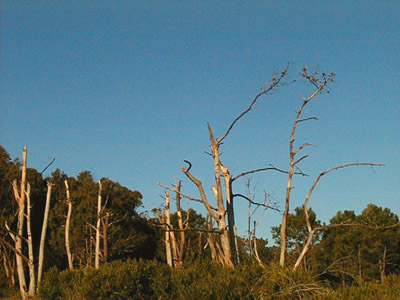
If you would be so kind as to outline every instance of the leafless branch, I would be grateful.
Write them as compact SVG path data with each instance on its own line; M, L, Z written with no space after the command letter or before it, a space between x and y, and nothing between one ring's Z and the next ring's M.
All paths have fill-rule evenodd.
M279 172L287 174L288 172L288 171L280 169L271 165L270 166L270 167L256 169L247 171L240 174L236 176L232 179L232 182L236 180L241 177L254 173L264 171L270 170L274 170Z
M210 216L211 216L215 219L218 219L218 215L216 214L211 206L208 201L203 187L202 182L192 175L189 171L191 164L189 163L190 165L188 169L182 166L181 167L182 170L185 174L197 187L200 193L202 202L205 206Z
M298 123L310 120L320 120L316 117L310 117L308 118L300 119L297 121Z
M278 208L271 206L267 204L255 202L248 197L244 195L240 194L235 194L231 196L236 197L240 197L246 200L252 204L255 205L260 206L271 209L276 211L281 212Z
M221 231L216 229L214 230L205 229L197 228L191 228L179 229L171 228L169 225L169 224L162 222L158 223L154 223L155 225L160 226L166 226L170 229L165 230L167 231L176 232L180 232L184 231L184 232L188 231L201 232L214 233L221 234Z
M308 157L308 155L305 155L303 156L294 162L294 165L298 164L299 162Z
M308 146L311 146L316 147L316 146L310 143L305 143L299 147L295 150L294 149L294 154L296 154L303 149Z
M28 264L30 264L30 260L14 247L9 243L5 240L0 237L0 243L1 243L7 247L7 248L11 249L14 253L20 257Z
M55 159L54 157L49 164L39 173L42 174L54 163Z
M253 107L257 101L262 95L266 94L272 90L277 86L278 86L280 82L287 73L288 67L286 67L281 73L279 77L278 78L274 78L272 83L271 84L268 88L264 89L256 96L247 109L240 114L231 124L228 129L225 133L221 138L217 140L217 144L221 144L221 143L226 137L232 129L237 122L245 115L250 111L251 111Z
M204 202L200 199L189 196L179 191L175 188L172 188L158 182L157 185L158 185L170 191L171 191L175 192L179 194L183 197L193 201L202 203ZM210 206L213 210L217 210L218 209L211 205Z

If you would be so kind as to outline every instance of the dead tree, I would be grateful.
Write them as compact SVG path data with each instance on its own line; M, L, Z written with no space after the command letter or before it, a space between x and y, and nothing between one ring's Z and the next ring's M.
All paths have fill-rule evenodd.
M373 163L367 162L354 162L356 163L351 163L330 168L319 174L306 197L304 204L304 210L307 228L308 232L308 236L306 241L300 254L294 265L293 270L297 270L306 256L312 244L313 238L316 232L323 229L331 227L346 226L359 226L366 227L359 224L336 224L321 226L313 228L311 223L309 214L308 209L309 200L313 192L321 178L323 176L335 170L336 170L353 166L385 166L382 164Z
M281 228L280 255L280 265L284 266L286 262L287 248L287 219L290 207L290 201L292 186L292 179L298 164L304 159L308 157L308 155L301 156L300 159L296 157L299 152L306 147L313 145L309 143L305 143L296 148L294 146L296 129L298 124L305 121L318 119L316 117L312 117L303 119L300 118L304 108L308 103L324 90L328 83L332 82L334 78L334 73L327 75L323 72L321 79L316 77L317 74L309 75L305 66L303 70L302 76L312 84L315 88L314 92L307 98L302 97L303 101L301 106L297 113L295 120L292 127L290 138L290 166L288 176L286 191L285 207L282 218Z
M277 168L271 167L248 171L233 178L230 173L229 167L223 164L220 157L220 147L225 139L238 121L251 111L260 97L272 91L281 84L282 79L286 76L287 68L281 72L280 77L274 77L270 86L264 89L255 97L246 110L243 111L239 116L235 118L221 138L215 138L210 124L208 124L208 128L211 145L211 155L213 159L214 175L215 182L212 187L216 200L216 210L210 205L201 181L190 172L191 163L186 161L189 165L188 169L182 166L180 167L185 174L197 187L199 191L201 200L207 210L208 215L215 221L218 227L220 244L215 244L221 248L222 259L222 263L227 266L232 267L238 262L236 232L234 213L234 195L232 191L232 185L235 179L251 173L268 170ZM224 179L225 193L222 185L221 176Z
M36 286L35 267L34 262L33 245L31 229L31 204L30 193L31 189L29 183L27 183L26 195L27 201L27 211L26 215L27 221L27 235L28 251L29 263L28 261L29 275L29 295L31 296L35 296Z
M71 251L70 242L70 223L72 212L72 200L70 196L70 192L67 179L64 182L66 189L66 193L68 209L65 226L65 243L68 261L70 271L71 270L73 269L73 263Z
M49 182L47 182L47 191L45 209L43 223L42 227L40 245L39 250L38 267L38 271L37 288L39 288L40 282L41 284L43 265L44 257L44 252L46 236L46 232L48 223L48 219L50 208L51 192L52 188L52 184Z
M15 244L16 257L17 271L21 296L24 299L28 298L28 294L25 275L24 268L23 259L21 255L17 255L23 253L22 246L22 240L24 229L25 210L26 200L26 181L27 159L27 148L25 145L23 152L23 157L21 177L20 190L18 191L17 183L16 179L13 184L14 197L18 205L18 214L17 233L14 238Z
M176 199L177 212L178 222L178 226L180 231L179 233L180 237L179 242L178 241L179 246L177 249L177 255L178 253L177 261L178 265L183 263L183 258L185 250L185 242L186 244L185 237L185 228L183 220L181 204L181 197L180 190L181 192L182 183L180 180L176 185L176 195L175 199Z
M99 181L98 201L97 209L96 226L96 232L95 251L95 268L98 269L99 267L100 247L100 228L101 223L102 199L102 194L101 196L102 190L102 185L100 179Z

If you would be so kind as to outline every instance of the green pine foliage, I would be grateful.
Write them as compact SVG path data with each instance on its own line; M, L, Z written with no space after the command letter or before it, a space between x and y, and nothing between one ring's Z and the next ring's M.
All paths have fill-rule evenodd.
M188 230L185 234L184 264L171 270L165 262L164 232L156 220L140 214L136 211L142 203L142 194L138 191L133 191L107 178L102 178L103 219L102 228L107 227L107 245L101 244L102 253L100 269L94 269L94 229L97 213L98 184L91 172L84 171L72 178L57 168L47 179L34 168L27 168L27 180L31 186L33 244L35 257L37 257L48 181L53 183L50 214L46 241L44 267L45 277L40 287L37 299L254 299L400 299L400 230L398 216L388 209L370 204L358 215L353 211L339 211L328 224L351 224L351 226L327 227L318 220L315 212L309 209L312 226L324 227L315 236L313 244L300 269L295 272L290 269L303 246L308 234L303 207L298 207L288 217L288 268L282 268L276 264L279 254L279 247L269 246L267 239L257 238L256 244L263 267L255 261L248 238L238 238L238 247L241 262L234 270L222 267L210 260L211 254L207 243L206 218L192 209L182 212ZM7 244L14 245L7 228L6 224L15 232L17 207L11 184L15 179L19 180L21 164L18 159L12 160L6 150L0 146L0 298L19 299L18 278L13 282L7 272L15 268L15 254ZM66 196L64 182L67 178L69 184L73 206L71 225L71 246L76 270L68 270L65 246L65 232ZM272 227L274 239L278 245L280 240L280 227ZM174 228L178 228L177 213L170 216ZM27 246L22 251L27 256Z

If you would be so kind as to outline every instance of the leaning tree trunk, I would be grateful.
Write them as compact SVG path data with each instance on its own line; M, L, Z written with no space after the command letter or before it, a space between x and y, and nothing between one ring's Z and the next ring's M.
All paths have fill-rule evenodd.
M44 252L46 236L46 232L48 223L48 219L50 208L51 192L52 188L52 184L49 182L47 182L47 189L46 202L44 216L42 227L41 237L40 244L39 252L38 265L38 271L37 288L39 288L40 282L41 284L43 265L44 257Z

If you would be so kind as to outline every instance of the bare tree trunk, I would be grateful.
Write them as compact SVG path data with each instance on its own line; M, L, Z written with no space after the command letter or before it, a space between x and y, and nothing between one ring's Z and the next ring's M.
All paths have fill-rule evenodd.
M11 260L7 252L7 250L3 245L3 249L1 252L3 260L3 264L5 273L7 278L9 287L14 287L15 285L15 274L14 269L15 265L11 262L14 260Z
M102 196L101 197L102 189L102 185L100 180L99 182L98 202L97 209L97 213L96 232L95 251L95 268L98 269L99 267L100 246L100 233L101 215L100 217L101 212L101 208Z
M109 218L110 214L107 212L104 219L102 219L103 233L103 252L104 262L107 262L108 254L108 236Z
M232 256L234 264L239 264L239 255L238 251L237 242L236 228L234 214L233 198L232 187L232 178L228 167L223 166L221 162L219 162L220 168L225 181L226 195L227 215L230 245L232 252Z
M170 233L170 221L169 217L170 211L170 203L169 194L167 191L165 194L165 221L164 219L165 225L165 237L166 253L167 263L172 269L173 265L172 248L171 244Z
M50 209L51 192L52 188L52 184L49 182L47 182L47 189L46 202L44 216L42 227L41 237L40 244L39 252L38 267L38 273L37 288L39 288L41 282L42 276L44 253L46 234L47 227L48 223L48 217Z
M18 213L17 234L15 237L15 248L18 253L22 254L22 240L25 215L25 209L26 193L25 195L26 187L26 181L27 159L27 148L25 145L23 152L23 159L21 179L20 188L20 192L18 189L16 179L13 184L14 197L18 204ZM21 296L24 299L28 298L26 281L24 270L23 260L20 255L16 254L16 260L18 277Z
M304 204L304 211L306 222L308 232L309 232L307 240L303 247L303 249L296 262L293 269L296 270L300 265L304 259L309 250L311 246L314 234L319 230L325 228L332 227L333 225L327 225L319 227L313 228L311 223L310 218L308 211L308 207L309 201L318 183L323 176L335 170L336 170L353 166L383 166L383 164L357 162L355 163L351 163L333 167L326 170L318 175L307 195ZM333 224L336 226L343 226L346 224ZM347 224L349 226L354 226L357 224ZM361 269L360 270L360 279L361 277ZM359 267L361 268L361 263Z
M312 244L313 237L318 228L317 228L310 231L308 237L298 258L295 263L293 270L297 270L298 269L305 258Z
M256 230L256 221L254 221L253 230L253 239L254 255L258 263L262 266L264 266L259 256L258 251L257 245Z
M302 73L303 77L309 80L316 88L311 96L310 95L307 99L303 97L303 102L296 116L295 120L293 124L291 133L290 138L290 166L287 183L286 191L286 195L285 208L282 219L281 228L281 241L280 264L283 268L286 262L287 248L287 217L289 213L290 203L290 199L292 187L292 181L294 173L295 167L300 162L304 159L308 157L308 155L305 155L296 160L296 156L300 151L306 147L312 145L309 143L305 143L300 146L296 149L294 148L295 134L297 126L300 122L317 119L316 117L312 117L304 119L299 119L306 105L322 91L329 82L333 80L334 73L332 73L326 77L323 72L322 79L318 79L313 75L310 76L307 72L307 68L305 66Z
M221 179L221 166L219 148L219 143L215 139L210 125L208 124L209 133L210 135L211 147L214 160L214 167L216 196L218 211L218 216L217 221L220 232L221 232L220 237L221 244L223 255L224 264L230 267L234 268L234 263L232 255L232 250L228 232L226 231L227 226L225 218L226 213L223 198Z
M73 269L73 263L71 251L70 246L70 223L72 211L72 200L70 197L70 192L67 180L64 181L65 184L67 199L68 209L67 218L66 216L65 233L65 243L68 261L70 271L71 270Z
M31 205L30 192L31 190L29 182L27 185L26 197L27 199L27 235L28 237L27 241L28 245L28 250L29 264L28 262L30 280L29 281L29 296L31 297L35 295L36 288L35 267L34 263L33 246L32 236L31 229Z
M182 183L180 180L176 186L176 202L177 208L178 224L180 231L180 236L178 252L179 256L178 257L178 263L181 264L183 263L183 259L185 248L185 234L182 213L181 204L180 206L181 194L180 194Z

